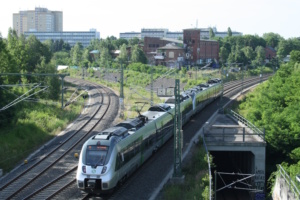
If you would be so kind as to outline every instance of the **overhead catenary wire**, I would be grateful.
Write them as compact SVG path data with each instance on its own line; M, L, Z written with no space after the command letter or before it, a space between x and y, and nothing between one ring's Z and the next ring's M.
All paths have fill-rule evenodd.
M88 91L86 90L85 90L82 92L73 99L68 101L65 105L65 107L74 102L74 100L75 102L77 98L81 96ZM73 92L73 94L74 94L74 93Z
M34 86L39 83L32 83L30 84L12 84L0 85L0 87L23 87ZM45 86L41 86L39 87L43 87Z
M14 96L18 98L19 96L15 94L7 89L6 89L4 85L0 85L0 89L1 88ZM29 98L24 101L40 101L37 99ZM35 84L27 84L31 86ZM43 85L42 87L44 87Z
M34 87L30 90L13 101L11 102L7 105L0 109L0 111L3 111L22 101L27 99L32 96L41 92L47 89L49 87L47 86L46 86L38 91L24 98L23 97L30 92L35 89L39 87L40 85L40 84Z
M22 95L20 96L16 96L18 97L7 105L2 108L2 109L12 104L20 99L21 99L27 94L33 90L37 88L37 86L41 85L40 84L36 84L38 85L34 84L34 87Z
M70 102L74 95L78 90L78 88L76 88L76 89L72 94L67 102L67 103Z

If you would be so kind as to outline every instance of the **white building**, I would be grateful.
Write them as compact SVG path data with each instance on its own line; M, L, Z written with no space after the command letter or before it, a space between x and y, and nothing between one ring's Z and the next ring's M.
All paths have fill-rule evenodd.
M127 40L135 38L137 38L141 39L141 33L139 32L123 32L125 33L120 33L120 38L126 39Z
M126 32L120 33L120 38L127 39L127 40L132 39L135 37L142 39L145 37L151 37L164 38L177 39L175 40L182 39L183 37L183 32L179 31L173 32L171 32L167 29L158 29L145 28L141 29L141 32ZM210 37L209 32L210 28L200 28L200 35L201 39L210 39ZM227 36L228 35L227 31L225 32L218 32L216 27L212 27L213 32L214 32L216 37L220 37L223 38ZM237 36L242 35L242 33L233 31L232 34L232 36Z
M70 32L72 31L66 32L35 32L37 31L31 32L26 32L24 33L25 37L29 37L31 35L35 35L37 39L43 42L47 40L62 40L65 42L70 44L70 46L74 46L77 42L79 42L84 46L82 47L87 47L93 39L100 39L100 33L95 30L97 29L90 29L90 31L78 31Z

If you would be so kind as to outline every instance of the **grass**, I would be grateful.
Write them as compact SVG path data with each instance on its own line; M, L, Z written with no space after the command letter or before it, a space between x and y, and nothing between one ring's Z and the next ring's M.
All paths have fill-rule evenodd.
M124 114L124 118L132 118L137 116L136 109L141 109L142 104L136 104L136 102L146 102L149 103L145 105L141 111L142 112L146 111L150 106L150 102L151 96L150 92L145 89L147 85L151 84L151 74L147 73L138 72L130 70L124 70L124 94L125 98L124 101L125 109ZM181 73L177 74L171 73L165 76L167 78L179 78L181 83L186 83L185 89L190 88L198 84L206 82L210 78L214 77L215 78L220 77L219 71L196 71L194 68L185 74ZM103 79L105 73L120 73L119 70L107 69L100 69L101 77L99 78L94 76L95 73L85 73L85 79L104 85L114 90L117 95L119 95L120 89L120 82L110 81ZM64 71L69 73L73 76L78 78L82 78L81 70L75 70L73 69L68 71ZM154 103L155 104L164 102L164 100L158 97L154 91L153 99ZM153 74L153 78L154 80L162 76L162 74Z
M193 152L193 156L183 167L182 172L185 176L184 184L169 184L165 186L162 192L162 199L169 200L183 200L181 199L190 200L209 199L209 184L208 165L206 153L204 148L202 145L198 145L196 150Z
M70 105L62 110L61 107L61 101L54 102L54 104L50 104L46 102L35 103L31 102L22 102L17 105L18 109L15 109L14 116L10 119L9 123L6 123L4 127L1 127L0 134L0 167L6 173L23 160L31 153L46 142L48 141L67 126L72 121L79 115L82 109L84 101L81 97L77 102ZM73 92L69 91L64 94L66 100Z

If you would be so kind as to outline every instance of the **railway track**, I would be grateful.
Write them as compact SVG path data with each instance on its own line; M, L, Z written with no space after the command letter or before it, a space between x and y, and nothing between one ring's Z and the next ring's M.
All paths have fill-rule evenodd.
M261 78L253 77L252 77L243 81L237 80L239 81L228 82L224 84L224 91L223 95L228 97L232 96L232 95L237 93L239 89L242 93L242 90L251 86L259 83L268 79L271 75L267 75Z
M102 111L102 117L97 115L98 111L95 111L91 117L83 116L82 121L90 119L92 122L82 125L67 139L75 137L75 135L82 135L79 138L72 140L73 142L64 141L57 147L48 154L34 164L34 166L30 167L10 181L0 186L0 197L4 199L63 199L61 198L70 199L88 199L92 196L80 192L76 187L75 180L77 165L77 160L73 158L72 152L80 152L80 141L84 141L88 138L92 131L99 122L96 122L98 119L102 118L107 111L100 110ZM167 164L162 164L167 160L164 156L172 154L172 143L170 140L166 145L161 148L159 155L153 156L131 177L127 180L125 184L119 188L111 195L100 197L100 199L122 199L122 197L126 196L130 199L147 199L151 193L150 188L157 187L157 183L153 184L151 183L149 187L145 188L146 184L142 184L143 180L149 180L153 182L158 182L151 180L158 176L149 175L153 170L165 173L172 164L169 160ZM224 96L230 96L241 91L241 81L236 81L224 84ZM244 88L260 82L260 78L256 78L252 79L248 79L243 82ZM103 101L103 97L99 99L102 99L91 103L100 105L99 110L105 104L108 110L108 103ZM184 143L189 143L194 134L185 134L184 139ZM76 139L76 145L66 148L63 146L67 143L73 143ZM206 108L212 112L216 106L213 106L214 108ZM90 95L98 95L99 91L97 89L97 92ZM136 194L137 190L142 192L142 194ZM159 177L160 179L164 176L160 173ZM92 88L97 88L100 86L92 86ZM27 181L19 181L19 179L24 179ZM194 119L193 118L189 124L193 123ZM162 167L163 165L165 169L158 169ZM185 130L183 132L189 132L191 131ZM84 128L89 126L88 130ZM58 159L53 159L52 157L56 157ZM206 113L205 109L202 113ZM148 175L148 179L144 177ZM228 100L224 98L223 101ZM263 77L265 80L267 77ZM96 118L97 120L91 120ZM93 110L97 109L91 108ZM39 166L37 171L37 166Z
M153 156L147 161L128 179L124 185L119 188L117 188L111 196L101 196L97 198L102 199L107 199L111 200L120 199L131 199L135 200L144 199L150 199L154 198L151 196L158 187L164 180L163 180L168 174L173 167L174 150L173 147L173 137L167 143L158 150L154 156ZM187 147L198 130L207 122L211 115L219 109L219 99L217 99L210 104L204 109L199 113L192 118L183 128L183 153L187 148ZM222 105L226 104L230 99L233 96L241 91L241 81L233 81L235 82L226 83L224 86L224 98L222 98ZM260 78L252 78L248 80L244 80L244 88L254 85L260 82ZM157 200L163 199L160 193L156 198ZM268 77L263 77L266 79Z
M67 187L74 182L74 175L76 172L77 164L78 160L73 158L73 153L79 152L82 144L87 138L91 136L94 129L102 121L106 121L102 124L108 124L109 120L103 117L107 116L108 111L113 109L118 108L116 97L109 89L102 87L93 83L89 83L84 86L89 88L89 96L92 97L85 111L77 120L76 126L72 126L68 132L70 132L68 137L63 140L58 142L59 144L49 152L39 159L33 164L22 171L17 175L0 185L0 195L1 199L47 199L53 197L58 192ZM86 83L81 80L71 79L70 78L66 80L74 81L78 84L82 84ZM115 111L114 117L118 113ZM100 130L99 126L96 130Z

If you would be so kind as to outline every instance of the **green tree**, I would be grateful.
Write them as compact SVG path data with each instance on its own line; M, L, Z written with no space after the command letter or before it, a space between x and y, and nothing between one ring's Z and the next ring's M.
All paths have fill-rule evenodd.
M299 97L300 93L299 86L300 88L300 64L291 62L287 64L281 65L280 68L273 77L256 89L254 93L248 96L244 102L240 104L239 108L242 112L247 111L245 117L254 123L258 127L264 127L266 131L266 141L268 144L267 153L267 157L272 158L269 162L271 161L270 166L285 161L289 161L289 158L292 151L300 146L300 126L299 122L300 118L300 101ZM298 151L293 153L295 158L298 155ZM296 56L296 60L298 60L298 56ZM299 54L299 52L292 55Z
M50 62L52 55L48 47L41 43L34 35L31 35L26 39L27 53L29 57L28 56L28 61L26 69L26 71L31 72L33 72L38 64L41 63L41 58L44 57L46 63Z
M128 45L128 41L125 39L122 38L112 41L113 46L114 44L115 49L119 49L123 44Z
M76 43L71 50L70 54L71 56L72 64L77 66L81 64L80 63L82 59L83 47L81 43Z
M295 63L300 63L300 51L293 50L293 52L292 50L290 54L291 56L291 60L290 61L292 65L297 64Z
M232 36L232 32L230 27L228 27L227 34L230 38Z
M18 69L16 64L15 60L8 50L6 45L3 40L1 36L0 38L0 73L15 73L20 72L20 69ZM9 83L11 81L16 82L17 78L18 77L10 76L6 77L0 76L0 84L4 84L3 83L6 79ZM0 92L2 91L1 89Z
M99 63L100 61L100 67L108 67L108 63L110 62L111 58L107 48L103 48L101 51L100 56Z
M255 61L256 59L257 64L261 64L260 65L264 62L265 58L265 51L264 47L260 46L257 46L255 50L256 56Z
M131 61L134 62L139 62L145 64L147 63L147 59L144 53L138 46L139 45L135 45L132 47L131 54Z
M82 57L81 66L83 66L87 68L90 64L92 60L88 49L84 49L83 52Z
M219 52L219 56L222 63L226 63L227 59L228 59L229 53L227 49L225 48L227 47L221 47Z
M137 45L141 42L140 41L139 38L135 37L131 39L129 39L129 44L130 46Z
M212 28L209 28L209 35L210 39L215 37L215 34Z
M268 33L264 33L263 36L264 40L266 41L266 45L269 46L270 46L275 49L277 49L278 45L280 41L284 40L285 39L278 34L271 32Z
M247 62L253 60L255 58L255 54L252 48L253 47L247 46L241 49L243 52L247 60Z
M128 60L129 54L128 56L127 46L124 44L123 44L120 49L120 53L118 57L117 58L119 62L126 63Z
M52 57L51 62L54 66L61 65L69 65L71 64L71 60L68 52L62 51L58 51L60 52L55 52Z
M50 99L54 100L58 100L60 97L61 90L60 83L60 79L57 77L49 77L47 78L47 82L49 86L49 87L47 91L47 97Z
M21 72L21 71L25 71L28 64L29 56L28 52L25 38L22 35L21 38L18 37L16 31L10 28L8 33L7 44L7 49L10 53L13 58L14 58L16 66L18 67L18 71Z
M287 40L282 40L279 42L278 49L277 53L280 58L283 58L290 54L291 51L294 50L300 50L300 41L296 38L291 38Z

